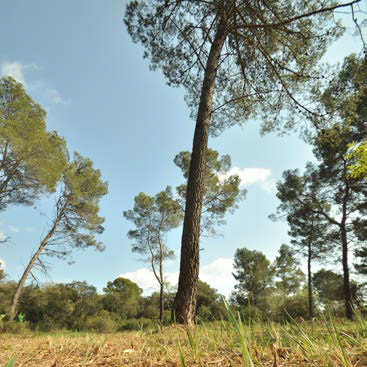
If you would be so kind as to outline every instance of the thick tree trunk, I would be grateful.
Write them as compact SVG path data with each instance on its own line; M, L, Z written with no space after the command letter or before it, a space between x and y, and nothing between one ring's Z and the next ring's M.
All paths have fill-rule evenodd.
M27 278L32 268L44 249L48 242L51 238L55 232L60 221L64 208L57 217L51 229L43 239L40 244L40 245L28 264L21 278L18 283L14 293L12 297L8 318L9 321L13 321L16 315L16 311L20 296Z
M343 272L344 288L344 295L345 305L346 317L351 320L353 319L353 312L351 292L350 285L350 278L348 260L348 246L346 228L345 230L345 224L341 226L342 255Z
M225 22L223 16L219 23L215 38L211 47L205 70L194 136L192 153L187 188L185 213L181 247L180 270L178 288L173 308L177 322L192 325L194 322L197 294L197 287L199 275L199 249L200 227L206 160L208 146L209 126L211 118L213 94L214 92L216 75L222 49L226 36Z
M308 244L308 257L307 261L308 281L308 302L309 316L311 320L314 316L313 307L313 295L312 276L311 263L312 259L312 255L311 244Z

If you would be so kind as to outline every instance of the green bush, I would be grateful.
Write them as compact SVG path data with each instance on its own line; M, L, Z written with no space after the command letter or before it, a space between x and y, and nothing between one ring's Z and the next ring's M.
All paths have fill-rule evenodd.
M116 323L111 317L109 314L99 314L101 315L92 316L87 318L85 328L86 331L93 331L99 333L112 333L116 331L117 327Z
M28 332L30 330L29 327L29 323L27 322L7 321L6 322L2 322L2 332L14 334L20 334Z
M255 321L261 321L264 319L264 315L263 311L259 308L253 305L245 305L241 307L239 312L242 319L242 320L246 321L250 320Z
M49 317L45 317L45 318L41 320L34 325L34 330L36 331L45 332L49 332L59 330L61 329L60 325L56 324L54 320Z
M151 319L141 318L139 319L132 319L126 320L121 323L118 328L118 331L124 331L131 330L129 331L136 330L143 330L153 328L156 324L158 322Z

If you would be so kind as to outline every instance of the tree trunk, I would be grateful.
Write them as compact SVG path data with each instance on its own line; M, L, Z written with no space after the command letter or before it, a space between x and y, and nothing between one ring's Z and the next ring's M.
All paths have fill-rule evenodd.
M308 302L309 316L311 320L314 316L313 307L313 297L312 274L311 268L312 254L311 245L309 242L308 247L308 257L307 261L308 281Z
M342 254L343 273L344 287L344 297L345 303L346 317L351 320L353 319L353 312L351 292L350 285L350 280L348 260L348 248L347 235L345 225L344 223L341 227Z
M164 308L164 286L163 281L160 285L160 317L159 315L161 324L163 322Z
M213 94L214 92L216 75L221 53L226 36L225 22L223 16L219 23L217 31L207 61L201 93L199 106L194 135L192 153L187 186L186 204L181 246L180 269L178 288L173 308L177 322L192 325L194 322L197 294L197 287L199 275L199 249L200 227L204 182L208 144L209 127L211 118Z
M16 314L16 310L20 296L27 278L32 268L44 249L48 242L55 232L59 223L65 208L65 205L59 214L56 219L51 229L41 242L40 245L28 264L20 280L17 285L11 301L8 319L10 321L14 320Z

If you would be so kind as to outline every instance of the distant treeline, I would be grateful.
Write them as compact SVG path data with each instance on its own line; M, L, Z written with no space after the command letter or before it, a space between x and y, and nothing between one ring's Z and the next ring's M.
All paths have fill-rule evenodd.
M84 281L76 281L66 284L29 285L24 288L19 301L19 309L16 321L6 323L6 319L17 282L8 281L2 271L0 285L0 315L3 315L2 330L13 331L27 327L40 331L48 331L60 329L83 331L109 332L127 330L135 330L152 326L159 321L160 292L156 292L144 298L142 289L129 279L119 278L107 283L102 294L97 293L96 288ZM238 311L243 319L285 321L291 319L309 318L307 282L292 249L286 245L282 245L274 262L270 262L262 252L241 248L236 251L234 262L236 286L229 299L230 304L234 311ZM337 316L344 316L343 276L330 270L321 269L313 274L315 312L331 312ZM198 298L196 313L197 322L206 322L227 318L222 296L205 282L199 281ZM352 291L353 301L356 307L363 311L363 286L352 280ZM165 304L164 323L170 322L175 291L168 288L164 300Z

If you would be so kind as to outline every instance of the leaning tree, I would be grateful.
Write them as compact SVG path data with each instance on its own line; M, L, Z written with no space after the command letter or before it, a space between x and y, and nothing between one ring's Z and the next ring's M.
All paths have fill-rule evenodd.
M341 27L333 17L333 10L352 5L361 1L323 0L259 0L255 1L229 0L135 0L128 3L124 20L133 41L141 43L145 49L144 56L150 60L152 70L161 68L170 86L183 86L186 90L186 100L192 111L192 117L196 120L191 161L188 179L186 206L182 238L179 284L174 307L177 321L192 324L194 319L199 269L199 241L206 158L209 134L216 135L229 126L238 124L251 117L263 115L266 128L275 128L285 115L282 111L286 108L308 114L313 112L299 98L305 83L316 76L314 69L329 44L341 34Z
M16 310L21 293L28 277L31 273L33 268L38 265L44 268L44 264L41 260L42 255L61 258L65 258L74 249L83 249L92 247L100 251L104 250L103 244L97 240L95 236L103 232L103 226L104 218L99 215L99 202L102 197L107 194L108 188L107 183L101 180L101 174L99 170L94 168L92 160L82 157L79 153L74 153L74 160L68 163L64 170L55 204L55 213L47 232L40 242L37 249L31 258L22 275L19 281L12 297L9 314L9 320L13 320L16 314Z

